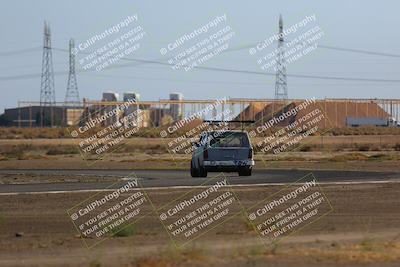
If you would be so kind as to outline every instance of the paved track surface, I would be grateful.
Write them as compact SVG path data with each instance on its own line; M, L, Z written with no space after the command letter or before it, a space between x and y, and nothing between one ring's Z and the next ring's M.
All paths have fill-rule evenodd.
M235 173L224 173L225 176L229 178L229 182L234 185L250 185L291 183L310 173L312 173L320 183L329 182L335 182L339 183L348 182L383 182L400 181L400 173L392 172L374 172L352 171L324 171L290 170L254 170L252 176L248 177L240 177ZM220 174L218 173L209 173L208 178L191 178L187 170L139 170L135 171L129 170L0 170L0 174L26 174L51 175L81 176L116 177L120 178L135 177L140 178L142 186L147 188L154 187L196 186L203 184L210 178ZM6 184L0 185L0 193L19 193L71 191L104 189L110 187L114 182L107 182L87 182L44 183L26 184ZM121 184L118 183L115 187Z

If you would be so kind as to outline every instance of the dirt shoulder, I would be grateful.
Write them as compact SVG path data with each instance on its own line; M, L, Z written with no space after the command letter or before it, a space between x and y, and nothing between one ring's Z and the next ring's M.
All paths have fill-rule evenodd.
M121 154L112 156L102 160L84 160L78 155L65 155L49 156L38 158L15 159L0 160L0 169L10 169L14 170L23 169L120 169L143 170L188 170L190 165L190 157L176 157L172 158L169 154L157 154L149 155L141 154L133 156L128 154ZM256 156L256 162L255 169L296 169L319 170L336 170L390 171L399 172L397 154L393 155L381 153L371 153L366 156L364 153L345 153L323 154L319 153L318 157L313 153L304 152L306 153L292 153L284 155L280 158L274 157L260 157ZM367 156L369 155L378 155L376 156Z
M400 200L398 196L400 184L337 185L325 185L321 187L335 210L316 222L309 225L290 237L272 246L266 247L259 244L257 235L244 220L238 217L227 221L223 226L191 243L183 250L175 250L169 237L155 214L148 215L135 226L135 233L129 236L113 237L90 249L86 249L65 211L93 194L87 193L70 193L0 196L0 266L28 265L33 266L195 266L265 266L271 264L275 266L349 266L397 266L400 262ZM256 201L260 194L266 195L275 193L281 188L276 186L267 186L260 188L247 188L238 190L243 205L250 205ZM188 192L184 189L165 190L151 191L157 202L162 202Z

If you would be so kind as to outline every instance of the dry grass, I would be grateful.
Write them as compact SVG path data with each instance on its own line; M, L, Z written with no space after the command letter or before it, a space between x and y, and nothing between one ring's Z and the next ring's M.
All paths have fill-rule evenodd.
M328 133L335 136L346 135L399 135L400 133L400 127L378 127L366 126L364 127L343 128L335 128L328 131Z
M306 266L306 263L325 263L360 264L377 263L392 262L400 261L400 244L398 243L366 241L364 240L359 243L344 244L340 244L336 242L329 244L321 242L315 247L306 244L293 247L274 244L267 248L261 245L256 245L248 247L243 247L236 249L232 249L225 257L220 257L216 254L209 251L200 250L196 248L191 248L183 250L169 249L163 251L158 255L143 257L138 259L129 266L145 267L188 266L205 266L216 263L221 262L225 263L225 267L230 262L237 264L242 263L240 266L253 266L244 263L257 263L298 262L302 266Z
M344 244L333 246L330 248L308 248L297 249L292 252L293 256L304 257L308 257L318 261L331 262L355 262L359 263L380 262L391 262L400 260L400 244L388 242L383 243L375 242L371 240L364 240L357 244Z
M396 161L400 160L400 156L399 155L389 154L377 154L369 155L361 153L348 153L340 155L336 155L330 158L327 158L324 160L329 161L335 162L356 161Z
M375 262L367 266L396 265L400 254L400 244L398 238L399 200L397 196L400 188L399 184L339 185L321 185L335 208L335 212L325 217L322 221L304 229L293 237L268 248L261 245L256 235L251 236L246 232L239 234L208 234L183 250L178 250L172 245L168 246L169 239L161 225L151 234L138 233L137 235L125 238L111 238L107 243L106 247L100 246L93 248L87 260L92 260L93 266L101 262L105 266L139 266L143 267L178 266L216 266L220 267L235 266L300 266L329 266L342 262L350 266L360 266L364 263ZM0 200L2 204L2 215L6 220L1 226L4 236L0 243L1 251L0 256L11 254L26 258L26 264L34 265L38 262L46 262L49 256L57 260L54 264L69 260L63 265L78 266L89 266L82 262L81 240L72 237L77 233L65 216L65 210L93 194L85 192L70 194L49 194L2 196ZM282 186L257 187L237 189L242 201L246 206L259 201L261 194L268 196L278 191ZM183 194L189 189L176 189L174 190L161 190L153 192L155 206L162 205L167 200ZM146 229L159 224L155 215L143 218L142 224ZM245 228L242 221L234 219L222 227L236 229ZM49 233L57 240L61 239L65 240L64 245L53 246L46 240ZM27 233L18 243L13 234L18 231ZM37 250L37 243L45 244ZM32 243L36 246L25 245ZM35 209L31 208L34 203Z
M71 137L67 128L29 128L7 127L0 127L0 139L29 139L44 138L48 139L67 138ZM356 127L354 128L336 128L328 130L324 135L331 136L354 136L367 135L371 136L382 135L400 135L400 127ZM144 128L133 137L157 138L160 137L161 128ZM170 137L178 137L186 133L183 131L178 131ZM248 131L255 130L252 127L247 127L246 130ZM265 132L265 136L271 133ZM277 131L280 129L274 129L272 131ZM95 132L101 129L94 129Z
M46 153L48 155L57 155L74 154L79 154L79 150L77 146L72 146L66 145L68 146L64 146L50 147Z
M67 132L67 128L13 128L15 127L8 128L0 127L0 139L24 139L47 138L53 139L60 138L66 138L70 136L68 130Z
M337 136L309 137L302 141L297 148L294 145L291 149L302 152L319 151L400 151L400 135L398 136ZM55 146L60 148L66 146L78 146L80 140L68 139L9 139L5 140L0 139L0 153L7 149L19 149L19 146L26 146L22 149L33 150L47 150ZM162 153L167 152L167 144L173 140L172 138L131 138L122 143L119 152L135 153L139 152ZM263 138L252 139L253 144L260 142ZM257 148L254 144L254 148L257 153Z

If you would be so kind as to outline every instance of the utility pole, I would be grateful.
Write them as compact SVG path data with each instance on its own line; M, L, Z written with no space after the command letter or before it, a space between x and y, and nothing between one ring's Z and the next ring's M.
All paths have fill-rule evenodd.
M283 22L282 17L280 14L279 21L279 32L278 47L276 70L275 96L276 101L277 100L287 100L288 98L287 81L286 73L285 52L284 46L283 29Z
M42 68L41 81L40 104L40 123L41 127L47 125L46 118L45 114L50 114L50 126L54 126L53 107L55 104L55 96L54 75L53 64L52 60L51 39L51 33L50 26L46 21L44 24L44 41L43 45Z
M41 83L40 104L42 106L53 106L55 103L55 96L54 75L52 58L51 41L51 34L50 25L45 21L44 28L44 44L43 48L42 67Z
M74 39L70 39L69 44L69 74L68 78L66 94L65 99L65 104L68 106L76 106L80 105L79 93L77 83L75 68L75 60L74 47L75 49Z

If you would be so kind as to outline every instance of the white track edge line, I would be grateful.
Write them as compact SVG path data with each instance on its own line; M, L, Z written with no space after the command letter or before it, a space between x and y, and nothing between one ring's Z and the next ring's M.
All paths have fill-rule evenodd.
M43 194L49 194L72 193L79 193L100 192L115 191L115 189L86 189L78 190L70 190L48 191L43 191L21 192L14 192L0 193L0 196L15 195ZM400 183L400 180L394 181L387 180L385 181L359 181L337 182L318 182L319 185L347 185L368 184L383 184L396 183ZM193 186L177 186L155 187L149 187L129 189L134 191L137 190L155 190L178 189L203 188L209 187L209 185L197 185ZM280 186L289 185L293 183L262 183L260 184L246 184L228 185L231 187L247 187L268 186Z

